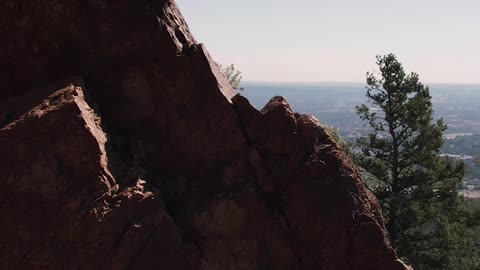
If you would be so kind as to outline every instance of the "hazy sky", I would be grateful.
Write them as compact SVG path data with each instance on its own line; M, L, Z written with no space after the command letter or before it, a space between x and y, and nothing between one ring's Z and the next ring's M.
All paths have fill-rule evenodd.
M480 0L361 0L236 0L176 0L198 42L204 43L215 60L223 65L234 64L243 72L245 81L323 82L327 81L350 82L363 82L366 72L375 68L375 55L394 52L408 71L414 71L420 74L421 80L428 83L439 82L462 83L480 83Z

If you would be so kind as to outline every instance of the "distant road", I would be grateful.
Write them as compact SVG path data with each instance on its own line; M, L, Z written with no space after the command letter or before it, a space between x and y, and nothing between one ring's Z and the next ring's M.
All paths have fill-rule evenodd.
M450 134L443 134L443 138L446 139L455 139L457 137L466 136L470 136L474 134L475 133L454 133Z
M463 195L467 198L474 198L476 199L480 198L480 191L463 191Z

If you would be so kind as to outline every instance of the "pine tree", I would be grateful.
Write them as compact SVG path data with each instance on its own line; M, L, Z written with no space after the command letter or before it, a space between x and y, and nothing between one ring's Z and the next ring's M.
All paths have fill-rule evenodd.
M226 78L230 83L234 89L237 89L244 90L240 85L242 78L242 73L238 70L237 70L233 64L232 64L223 69L224 76L226 77Z
M462 198L457 191L464 173L464 162L456 162L438 154L443 142L442 133L448 128L442 119L434 120L432 104L429 88L421 83L417 73L406 74L401 64L393 54L383 56L377 56L377 63L380 72L380 76L367 72L367 96L371 107L364 104L357 106L357 112L362 120L367 121L372 131L369 135L358 140L359 149L354 158L358 166L365 171L366 182L380 202L391 241L399 254L417 269L444 269L453 270L478 269L479 265L478 251L474 245L472 228L479 224L463 207Z

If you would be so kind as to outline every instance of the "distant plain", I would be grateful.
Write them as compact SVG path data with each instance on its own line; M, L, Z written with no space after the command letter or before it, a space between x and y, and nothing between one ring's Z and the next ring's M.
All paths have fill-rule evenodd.
M260 109L267 103L270 98L276 95L284 96L289 102L293 110L297 112L311 114L317 117L322 124L338 127L342 136L347 137L355 137L363 134L367 131L364 127L365 123L359 119L355 112L355 106L367 102L365 84L359 83L286 83L264 82L246 82L242 85L245 90L239 92L250 100L253 106ZM465 134L480 134L480 85L458 84L429 84L436 117L443 117L449 128L443 135L453 137Z

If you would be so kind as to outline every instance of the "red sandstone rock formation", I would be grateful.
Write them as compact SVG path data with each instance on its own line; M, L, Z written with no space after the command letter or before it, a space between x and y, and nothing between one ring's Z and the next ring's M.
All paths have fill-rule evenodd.
M0 183L3 192L0 201L0 269L344 269L409 269L397 257L389 243L376 199L366 190L351 164L313 117L293 113L285 99L276 96L259 112L245 98L235 95L218 67L201 44L196 43L173 1L103 0L74 1L49 0L5 0L0 3Z

